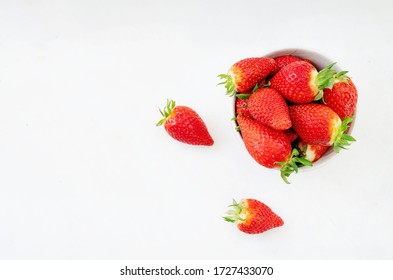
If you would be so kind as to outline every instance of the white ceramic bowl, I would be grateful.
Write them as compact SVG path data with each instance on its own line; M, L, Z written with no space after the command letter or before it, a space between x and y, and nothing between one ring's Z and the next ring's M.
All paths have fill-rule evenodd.
M310 60L317 69L319 71L326 67L330 64L336 61L330 59L324 55L316 52L303 49L295 48L291 48L287 49L284 49L265 54L264 57L275 58L280 56L289 55L297 56L297 57ZM335 158L336 158L337 153L334 152L331 146L326 152L319 160L314 163L312 167L304 166L299 168L299 172L301 171L314 170L318 167L320 167ZM233 115L236 116L236 95L233 99L232 107ZM351 134L355 124L356 112L354 118L347 133L347 134ZM337 71L343 71L338 64L335 64L333 69ZM241 135L238 131L237 134L242 142L243 142ZM236 121L234 121L234 126L237 127Z

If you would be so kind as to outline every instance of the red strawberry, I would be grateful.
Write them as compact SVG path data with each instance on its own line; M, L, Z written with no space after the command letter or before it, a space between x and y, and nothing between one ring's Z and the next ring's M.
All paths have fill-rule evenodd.
M278 167L277 162L284 162L289 159L291 152L291 146L285 134L281 131L275 130L260 123L242 116L238 116L237 119L245 145L251 156L260 164L268 168Z
M242 115L249 118L252 118L251 114L248 107L248 99L244 99L236 98L236 115Z
M293 143L298 137L297 133L293 130L292 129L288 129L288 130L283 131L286 135L290 143Z
M276 60L276 65L272 72L272 74L273 74L277 73L280 69L287 65L297 61L302 61L302 59L298 57L290 55L284 55L286 56L282 56L274 58L275 62Z
M171 137L181 142L193 145L202 145L211 146L214 142L207 129L206 125L200 117L195 111L188 107L184 106L176 106L175 101L168 100L166 106L163 111L160 111L163 117L157 124L157 126L164 124L165 129Z
M270 86L270 83L267 83L265 78L253 87L252 91L251 91L244 93L240 93L236 95L236 106L235 104L236 110L236 115L240 114L247 117L252 118L248 108L248 98L256 91L261 88L267 87Z
M352 120L352 118L345 118L342 122L340 118L332 109L325 105L320 104L310 103L311 104L295 105L289 106L289 112L294 129L301 139L308 143L325 146L334 146L334 151L339 152L340 148L346 148L351 142L356 141L353 137L344 133L347 129L349 124Z
M305 142L301 139L298 143L299 150L302 157L311 162L316 162L329 148L329 146L324 146L313 144L309 144Z
M248 99L248 107L249 111L254 119L260 122L265 125L278 130L284 130L290 128L292 125L289 115L288 111L288 107L283 97L275 90L271 88L261 88L253 93Z
M244 199L237 203L234 199L232 205L229 205L235 208L226 212L230 216L224 217L225 221L236 223L239 230L245 233L252 234L257 234L262 233L273 228L282 226L284 223L282 219L276 214L266 205L258 200L252 199Z
M346 117L351 117L355 112L356 107L358 98L357 90L351 79L345 76L346 71L339 73L337 78L334 84L332 89L324 89L324 94L323 99L326 105L333 109L339 116L342 120ZM340 73L345 73L341 76Z
M305 165L310 165L311 163L297 157L299 154L295 148L293 151L291 145L285 133L281 131L270 128L254 120L242 116L238 116L237 121L239 125L241 134L246 148L251 156L260 164L268 168L281 167L281 176L284 181L289 184L287 178L293 171L298 172L296 162Z
M337 72L331 69L333 67L334 63L319 72L317 70L313 65L305 61L297 61L299 62L294 62L285 66L277 73L273 77L270 81L271 83L271 87L276 89L282 94L284 98L294 103L300 104L309 103L315 100L322 98L324 88L332 88Z
M241 60L233 65L229 70L227 74L221 74L217 76L225 81L218 84L225 84L226 89L228 95L233 96L237 92L246 92L250 91L254 88L256 84L267 77L271 72L275 66L275 62L274 59L262 57L257 58L249 58Z
M251 95L254 92L261 88L264 88L270 86L270 83L266 82L266 79L264 79L254 86L253 90L245 93L241 93L236 95L236 106L235 104L236 110L236 115L240 114L247 117L252 118L248 108L248 99Z

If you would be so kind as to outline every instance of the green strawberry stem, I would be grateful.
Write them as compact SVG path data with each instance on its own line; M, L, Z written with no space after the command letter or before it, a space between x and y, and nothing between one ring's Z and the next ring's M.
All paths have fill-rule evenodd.
M260 85L257 83L252 90L252 94L253 93L257 91L261 88L265 88L270 87L271 83L269 80L267 83Z
M225 87L227 91L226 94L230 96L230 97L234 96L236 92L235 85L233 82L232 77L230 75L226 74L221 74L217 76L221 79L223 79L225 80L220 83L217 85L225 84Z
M339 71L341 72L337 73L336 78L337 79L341 81L347 82L348 78L346 75L348 72L349 71Z
M242 210L243 212L244 207L243 207L233 199L233 201L231 205L229 205L229 207L233 207L234 209L229 210L225 213L229 215L224 217L223 217L225 221L234 223L240 221L244 221L244 220L241 216Z
M271 82L269 81L264 84L259 87L263 88L270 87L271 86Z
M332 89L333 86L338 75L340 75L339 77L343 76L348 72L344 71L337 73L337 71L330 69L337 63L335 62L318 72L316 79L316 84L318 88L319 92L315 98L314 99L315 101L320 100L323 96L323 89L327 88Z
M345 133L349 127L349 122L350 124L353 120L353 116L349 117L345 117L342 123L338 133L334 141L333 148L336 153L339 153L341 149L348 149L348 147L351 143L356 141L356 139L350 135Z
M160 126L165 123L165 122L169 117L172 113L174 108L175 108L176 104L176 102L172 100L167 99L167 101L166 105L163 110L159 109L160 112L163 118L158 122L157 122L156 126Z
M304 158L300 157L299 156L299 152L295 147L292 151L290 158L285 162L277 162L277 164L281 166L280 173L281 177L284 181L285 183L290 184L287 177L289 177L293 172L298 173L298 167L305 166L313 166L312 162L309 161Z
M236 97L243 100L246 99L247 99L252 95L250 94L236 94Z

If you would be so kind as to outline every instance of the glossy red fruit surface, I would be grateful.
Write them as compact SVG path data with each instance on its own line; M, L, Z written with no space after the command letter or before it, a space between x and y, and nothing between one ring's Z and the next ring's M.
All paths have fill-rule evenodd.
M318 94L319 90L315 80L318 73L317 69L309 63L304 61L297 61L283 67L279 72L275 74L271 80L271 87L277 90L282 94L284 98L292 102L300 104L312 102Z
M326 105L333 109L339 116L342 120L346 117L349 117L354 115L356 109L358 98L358 93L356 88L354 84L350 78L347 78L343 81L339 81L334 84L332 89L324 89L324 95L323 99Z
M288 111L288 107L283 97L275 90L271 88L261 88L254 92L248 99L248 108L253 118L261 123L270 127L274 129L280 130L284 130L289 129L292 125L289 115Z
M273 129L243 116L238 116L237 120L244 143L250 155L260 164L268 168L279 167L278 162L285 162L291 157L291 145L286 135L281 131Z
M272 74L273 74L277 73L280 69L287 65L297 61L302 61L302 59L298 57L290 55L286 55L284 56L280 56L273 59L276 61L276 65L272 72Z
M298 137L297 133L292 129L288 129L288 130L283 131L286 135L287 136L289 141L291 142L289 143L293 143Z
M311 103L309 104L289 106L289 112L293 125L294 129L301 139L308 143L326 146L332 146L341 126L341 121L339 117L332 109L325 105L319 104Z

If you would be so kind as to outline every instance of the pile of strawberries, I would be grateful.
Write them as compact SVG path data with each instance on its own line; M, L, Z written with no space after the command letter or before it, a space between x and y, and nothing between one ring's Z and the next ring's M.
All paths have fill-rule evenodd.
M246 148L252 157L260 164L268 168L281 168L281 178L289 184L287 177L294 172L298 173L298 168L302 166L310 166L322 156L331 146L337 154L341 149L346 149L355 139L346 133L354 116L358 97L357 90L350 78L346 76L347 71L338 72L333 69L334 63L319 71L310 60L290 55L273 58L261 57L244 59L236 63L229 69L228 73L219 75L224 81L220 83L225 85L228 95L236 97L236 120Z

